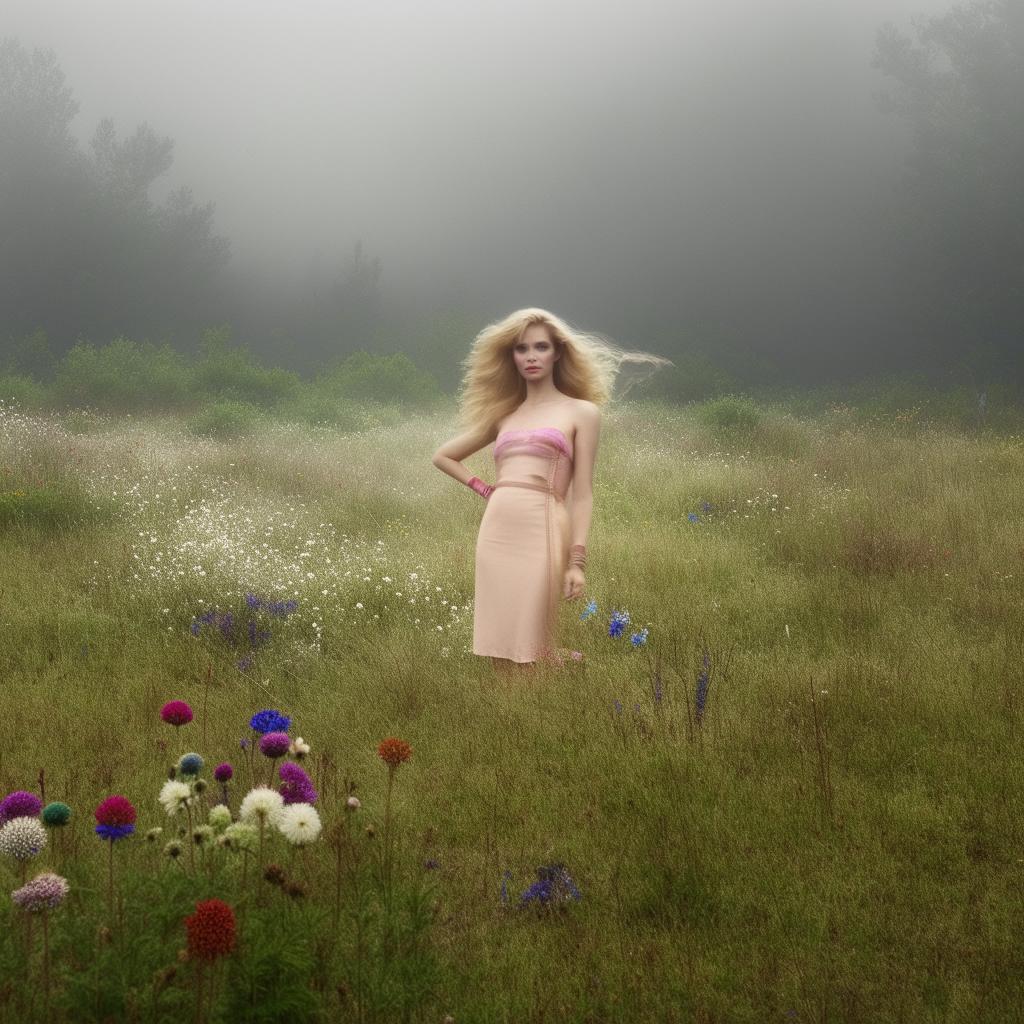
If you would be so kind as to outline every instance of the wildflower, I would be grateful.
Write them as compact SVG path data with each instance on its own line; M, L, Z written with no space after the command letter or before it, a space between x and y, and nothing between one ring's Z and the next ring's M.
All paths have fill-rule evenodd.
M630 619L629 613L625 611L613 611L609 624L608 633L609 637L614 638L621 636Z
M94 829L97 835L112 842L132 834L135 830L136 810L128 799L120 795L114 795L105 799L96 809L94 813L98 823Z
M310 745L304 741L302 737L298 737L292 741L289 747L289 753L299 761L310 752Z
M191 707L186 702L179 700L175 700L164 704L160 712L162 720L166 723L178 727L187 724L193 720L193 713Z
M211 825L219 829L224 828L232 822L231 810L226 806L222 804L218 804L211 808L208 816L208 820Z
M172 860L181 855L182 851L182 845L180 841L176 840L171 840L165 845L164 850L165 854Z
M512 877L511 870L507 869L503 872L500 890L500 895L501 903L506 906L508 905L508 883Z
M614 709L616 714L621 714L623 707L621 702L617 698L613 702Z
M30 912L36 912L56 908L65 898L70 888L66 879L52 872L44 872L11 893L12 900L19 907Z
M285 732L271 732L263 734L259 742L259 746L261 753L268 757L276 759L287 753L290 745L290 739Z
M318 794L307 774L299 765L287 761L279 768L279 775L283 781L279 789L284 799L285 804L304 803L312 804L316 802Z
M320 834L322 826L319 816L315 808L307 803L294 803L283 808L277 819L277 826L288 842L295 846L304 846L316 840Z
M697 676L695 702L696 708L696 720L698 724L701 724L704 714L710 681L709 666L710 666L708 654L705 650L701 670Z
M258 834L256 828L252 825L239 822L235 822L228 826L221 837L225 845L232 849L250 851L255 849Z
M283 868L274 862L266 866L263 877L268 882L273 885L283 886L287 880L286 874Z
M540 906L556 906L565 904L570 900L577 900L581 898L580 893L564 865L559 863L537 868L538 880L529 887L520 897L520 906L524 907L532 904Z
M284 891L291 899L298 899L308 895L308 888L302 881L290 881L283 887Z
M192 800L192 789L185 783L174 780L169 780L164 783L159 795L159 800L168 815L172 816L191 804Z
M596 613L598 609L598 606L596 600L591 599L579 616L581 620L585 620Z
M631 634L630 639L631 642L634 647L640 646L646 643L649 629L645 628L638 632Z
M239 817L242 822L274 823L284 804L282 795L266 786L259 786L250 791L243 800L239 810Z
M208 824L203 824L195 826L192 835L193 841L196 846L201 846L205 844L214 837L214 830L212 826Z
M68 824L71 814L71 809L66 803L60 802L52 802L44 807L42 813L42 820L43 824L49 827L62 827Z
M207 788L207 781L201 778L197 778L192 784L194 792L197 794L201 794L205 792Z
M161 836L163 831L162 827L153 827L146 831L145 838L147 842L154 843Z
M256 732L263 734L275 732L287 732L291 721L289 717L274 709L265 709L254 714L250 721L250 727Z
M0 853L20 861L38 854L47 845L47 832L39 820L33 817L22 816L13 819L0 826Z
M361 806L361 802L356 796L349 796L346 802L346 809L351 812L358 810Z
M240 659L237 663L238 670L244 672L248 671L252 666L254 662L254 658L251 654L247 654Z
M203 758L197 753L185 753L179 760L177 767L179 773L184 776L197 776L202 769L204 764Z
M212 898L196 902L195 914L183 918L188 936L187 948L190 956L204 960L213 960L220 956L226 955L234 949L236 930L235 918L231 907L222 900Z
M694 523L698 522L700 518L697 513L693 512L689 512L687 517L689 522Z
M409 760L412 752L412 747L405 741L394 737L390 737L383 740L378 746L378 754L393 772L400 764Z
M576 650L572 651L570 656L574 660L579 661L583 660L583 652Z
M34 794L27 791L14 791L7 795L0 803L0 825L19 817L35 817L39 815L42 808L42 801Z
M254 593L249 592L245 594L245 599L249 608L253 610L259 610L263 604L263 599Z
M213 772L214 779L218 782L223 784L229 781L233 776L233 769L230 763L225 762L217 765Z
M436 859L430 858L424 861L424 868L427 870L434 870L439 868L439 863Z

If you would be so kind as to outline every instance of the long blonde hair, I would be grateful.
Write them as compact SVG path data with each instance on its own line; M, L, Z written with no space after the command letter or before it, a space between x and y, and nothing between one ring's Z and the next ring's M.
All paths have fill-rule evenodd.
M576 329L561 318L541 308L529 307L514 312L484 328L474 339L470 352L462 362L463 373L458 416L460 427L486 435L526 399L527 383L516 368L511 351L531 324L546 324L559 357L553 365L553 383L564 394L602 405L610 402L621 364L633 363L650 368L651 373L661 366L673 365L669 359L643 352L624 351L601 335Z

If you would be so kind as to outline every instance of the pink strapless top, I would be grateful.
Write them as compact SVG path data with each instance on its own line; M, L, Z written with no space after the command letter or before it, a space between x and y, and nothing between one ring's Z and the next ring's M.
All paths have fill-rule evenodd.
M517 450L521 450L525 446L535 449L537 454L550 454L550 446L559 449L571 460L573 456L571 444L565 434L557 428L551 427L506 430L499 434L495 442L494 458L497 460L508 446L514 444Z

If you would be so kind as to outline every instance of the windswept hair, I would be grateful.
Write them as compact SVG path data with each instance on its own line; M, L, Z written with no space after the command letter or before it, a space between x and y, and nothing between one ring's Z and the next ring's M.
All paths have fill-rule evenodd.
M671 360L647 353L623 350L603 336L578 330L559 317L541 308L529 307L514 312L484 328L475 338L470 351L464 360L458 419L461 429L485 435L524 401L527 394L527 383L516 368L512 352L530 324L545 323L560 356L553 366L553 381L556 388L566 395L604 405L612 400L614 387L622 365L629 363L649 368L646 377L662 366L672 365Z

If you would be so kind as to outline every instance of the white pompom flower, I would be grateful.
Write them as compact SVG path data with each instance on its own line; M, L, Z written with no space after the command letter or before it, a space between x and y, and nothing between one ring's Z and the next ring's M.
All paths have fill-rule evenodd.
M291 743L289 747L289 752L295 759L300 760L311 751L308 743L304 741L302 737L296 737Z
M313 842L319 837L322 827L321 821L317 811L311 804L299 802L285 806L278 817L277 826L288 842L295 846L304 846Z
M178 813L186 807L190 805L193 797L191 787L187 784L177 780L167 780L163 785L159 795L159 800L169 817Z
M208 816L208 823L218 829L223 829L232 823L232 817L230 809L225 804L216 804L210 810Z
M19 816L5 823L0 829L0 853L21 861L37 855L47 844L48 839L46 829L36 817Z
M265 786L259 786L250 791L242 801L239 811L239 819L243 822L258 824L262 823L271 825L275 824L284 804L282 795L277 791Z

